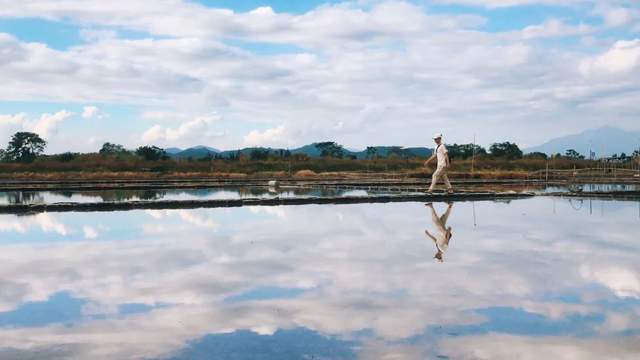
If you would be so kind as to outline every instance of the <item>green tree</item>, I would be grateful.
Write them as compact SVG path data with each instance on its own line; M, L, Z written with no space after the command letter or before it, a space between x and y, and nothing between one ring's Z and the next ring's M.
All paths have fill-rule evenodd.
M250 151L249 156L250 160L266 160L269 156L269 150L267 149L259 148L255 148Z
M340 145L334 142L321 142L314 145L319 150L322 157L342 158L345 156L345 152L344 148Z
M518 159L523 157L523 153L515 143L505 142L501 143L496 143L492 144L489 150L492 156L511 160Z
M447 149L451 158L467 159L472 157L475 152L475 155L486 155L486 150L482 147L478 145L470 144L454 144L452 145L447 145Z
M74 160L80 155L79 153L65 152L54 157L59 161L64 162L69 162Z
M574 149L570 149L565 152L565 156L568 158L573 159L582 159L586 158L582 155L575 150Z
M142 146L136 149L136 155L137 155L149 161L165 160L169 158L169 157L164 149L154 146Z
M6 151L4 149L0 149L0 162L5 161Z
M367 159L372 159L376 156L378 151L376 147L367 147L365 151L365 155Z
M640 156L640 150L635 150L632 154L631 156L634 158L639 158Z
M99 154L104 155L120 155L128 153L128 150L125 149L123 145L108 143L110 142L105 142L99 152Z
M525 158L532 159L542 159L544 160L548 159L548 155L546 153L540 152L534 152L524 155Z
M41 138L38 134L29 132L18 132L13 135L5 152L5 156L9 161L28 162L32 162L37 156L42 154L47 144L45 140Z

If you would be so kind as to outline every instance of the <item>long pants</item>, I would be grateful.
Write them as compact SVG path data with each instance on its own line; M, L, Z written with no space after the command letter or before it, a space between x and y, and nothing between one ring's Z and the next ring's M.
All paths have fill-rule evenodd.
M432 180L431 184L429 188L429 191L433 191L437 183L442 178L447 188L448 189L452 189L452 187L449 180L447 175L447 171L445 167L441 167L439 166L433 174L432 176Z

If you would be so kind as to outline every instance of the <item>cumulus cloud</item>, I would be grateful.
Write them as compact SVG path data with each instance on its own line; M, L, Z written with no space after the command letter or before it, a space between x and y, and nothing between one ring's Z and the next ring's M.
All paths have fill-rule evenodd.
M639 68L640 64L640 38L628 41L618 41L606 52L594 58L584 60L580 65L580 70L585 74L623 74L628 73Z
M630 96L638 70L629 48L596 58L594 52L603 52L616 41L600 34L607 25L586 25L575 19L553 19L504 32L486 32L482 25L495 19L482 17L474 9L464 13L434 13L429 5L420 6L408 1L347 2L327 4L301 14L280 13L266 7L243 13L208 7L193 2L133 0L125 4L97 1L67 1L54 5L44 0L5 3L0 12L2 17L39 17L81 25L88 41L60 51L43 44L23 42L10 35L0 33L0 75L7 85L0 88L0 96L3 100L122 104L148 109L163 108L164 115L154 110L129 123L135 132L127 146L135 146L141 137L173 145L188 145L190 128L204 127L191 119L170 114L200 114L216 109L231 125L232 131L216 132L223 148L266 143L269 139L298 145L329 138L357 148L379 142L410 146L424 144L423 134L439 128L456 135L454 142L471 141L474 133L488 142L509 139L524 145L548 140L549 129L559 134L604 124L610 110L597 104ZM564 6L578 4L584 1L528 0L454 0L444 2L490 7L542 4ZM617 126L638 127L632 114L637 95L621 103L615 119ZM625 7L607 22L630 28L634 23L633 9ZM133 30L144 34L143 38L127 39L107 34L92 34L91 31ZM569 36L589 36L593 41L583 41L571 46L549 39ZM585 79L583 75L610 72L631 75L611 81L596 77ZM574 11L588 16L595 5L586 1ZM168 126L162 122L171 120L184 124ZM245 129L264 129L270 125L274 128L247 133ZM149 128L142 120L158 122ZM398 127L415 131L397 131Z
M83 108L82 117L86 119L89 119L94 117L94 116L98 115L99 111L99 109L95 106L86 106L84 107Z
M157 124L145 131L141 138L142 142L147 143L155 143L157 142L170 144L183 142L187 140L200 139L220 136L211 132L210 126L220 119L215 115L206 115L196 117L192 120L186 121L177 127L170 127Z
M244 138L244 144L247 146L265 146L282 144L288 142L285 138L285 127L282 125L277 127L268 129L263 131L254 130L248 133Z
M594 32L594 28L585 24L573 25L569 25L558 19L552 19L544 22L544 23L537 25L526 26L522 31L522 36L526 39L553 37L560 37L584 35Z
M13 115L0 115L0 136L7 138L17 131L25 131L34 132L45 138L53 136L58 126L64 121L71 117L74 114L66 110L62 110L55 113L45 113L34 119L29 119L25 113L21 113Z

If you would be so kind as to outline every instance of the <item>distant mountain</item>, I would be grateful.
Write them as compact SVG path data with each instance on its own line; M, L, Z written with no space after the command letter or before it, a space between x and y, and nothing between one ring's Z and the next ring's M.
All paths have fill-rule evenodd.
M399 156L405 155L412 157L429 157L432 153L432 149L421 147L404 148L399 146L370 146L375 150L374 155L383 158L389 156L395 152ZM316 148L315 143L291 150L291 154L304 154L310 157L321 157L321 152ZM369 155L366 149L361 151L348 149L344 149L346 156L354 156L359 159L366 159Z
M210 156L214 156L221 152L214 148L209 147L205 146L196 146L174 153L168 153L173 157L181 159L193 158L194 159L204 158Z
M179 153L184 150L179 148L166 148L165 151L170 155L174 155Z
M276 155L283 154L288 149L257 147L252 147L235 150L231 150L221 151L214 148L203 146L197 146L182 150L175 148L165 149L172 157L180 159L199 159L211 156L225 158L235 157L239 154L246 156L250 156L252 152L256 151L272 155ZM421 147L404 148L397 146L374 146L375 151L374 155L382 158L387 157L395 153L399 157L407 156L412 157L429 157L432 153L432 149ZM291 154L303 154L310 157L321 157L321 151L316 147L316 143L288 150ZM344 149L345 156L353 156L359 159L366 159L369 155L365 149L361 151L355 150Z
M398 146L371 146L370 148L374 149L373 155L380 157L385 158L394 154L401 157L403 156L416 157L429 157L432 153L432 149L424 147L414 147L406 148ZM365 159L369 155L366 149L361 151L353 153L357 158L361 159Z
M525 149L524 153L533 152L541 152L549 154L559 153L564 154L566 150L573 149L589 158L589 148L595 153L596 157L607 156L614 154L619 154L623 152L629 155L640 147L640 132L627 131L622 129L610 126L606 126L600 128L587 130L578 134L565 136L553 139L541 145Z

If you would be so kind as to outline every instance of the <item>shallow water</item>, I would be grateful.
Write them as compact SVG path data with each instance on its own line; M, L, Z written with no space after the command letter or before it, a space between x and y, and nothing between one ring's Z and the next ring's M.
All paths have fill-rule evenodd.
M199 189L138 190L108 190L86 191L18 191L0 192L0 205L19 204L35 204L63 202L91 203L98 202L104 202L174 200L211 200L253 198L274 198L340 196L362 196L374 194L385 194L385 192L377 191L330 189L288 188L276 189L265 187L228 187L223 188Z
M223 188L195 189L134 190L63 191L0 191L0 205L21 204L35 204L63 202L91 203L100 202L143 201L172 200L212 200L254 198L268 198L315 197L364 196L394 194L398 195L399 191L370 190L352 190L329 188L281 188L277 189L265 187L225 187ZM569 192L571 187L563 186L536 186L515 184L513 185L488 185L460 186L456 188L465 191L514 191L518 192L531 191L540 193L551 192ZM579 186L583 192L604 191L636 191L640 189L637 184L584 184ZM402 193L418 193L414 187Z
M636 359L640 353L640 202L580 201L549 198L535 198L506 202L454 202L445 225L452 235L440 262L433 258L439 250L424 230L438 238L439 220L448 204L434 203L435 223L430 208L420 203L254 207L222 209L44 214L29 216L0 215L0 359L418 359L433 358L470 359L607 358Z

